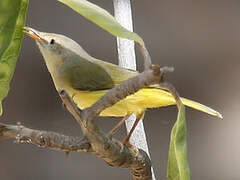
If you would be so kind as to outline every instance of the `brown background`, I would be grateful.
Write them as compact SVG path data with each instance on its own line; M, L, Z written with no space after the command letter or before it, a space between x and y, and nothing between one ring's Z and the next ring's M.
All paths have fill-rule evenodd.
M215 0L209 1L192 1L150 0L146 1L134 0L133 5L134 28L137 33L143 37L150 52L154 63L162 65L171 65L175 67L175 72L168 75L168 79L175 84L181 95L198 101L204 104L209 105L223 113L224 117L223 121L188 108L187 110L189 159L191 170L192 179L197 180L240 180L240 170L239 113L240 106L238 102L240 98L239 92L240 42L240 2L232 0L224 1ZM25 38L8 98L4 102L4 115L0 121L6 123L15 123L19 121L25 125L33 128L56 131L70 135L79 135L79 128L73 118L61 106L61 102L54 88L40 53L34 42L29 38ZM71 153L68 157L63 153L28 145L19 145L9 141L0 142L0 174L1 180L15 180L19 179L30 180L70 180L85 179L93 180L98 179L129 179L128 170L124 169L111 168L98 158L87 154ZM55 1L30 1L27 21L27 25L43 31L65 34L79 42L90 54L100 59L117 63L116 43L115 38L80 16L69 8ZM154 166L158 179L165 179L166 173L169 137L170 131L177 115L175 107L148 110L145 120L145 124ZM107 131L112 127L116 119L99 119L99 124ZM108 0L96 1L97 4L112 12L112 2ZM143 61L138 54L138 65ZM123 137L125 132L123 128L119 137Z

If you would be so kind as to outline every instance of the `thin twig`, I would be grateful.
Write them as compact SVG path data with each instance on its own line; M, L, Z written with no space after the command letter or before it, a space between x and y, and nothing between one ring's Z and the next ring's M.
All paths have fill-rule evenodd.
M172 95L174 98L176 102L176 104L178 108L179 110L182 104L182 100L181 102L180 96L176 89L175 88L171 83L166 82L162 82L158 84L160 85L160 87L164 89L169 91Z
M71 113L75 115L74 116L76 120L82 128L83 126L84 128L84 124L86 124L86 123L81 116L81 112L80 114L81 110L78 107L73 104L75 104L72 100L72 98L66 95L66 91L62 89L58 91L59 95L61 98L64 104L64 107ZM65 104L66 103L71 103L69 104ZM66 99L67 98L69 99Z
M146 45L143 46L138 43L136 43L143 57L144 66L144 70L146 70L150 68L151 68L152 63L150 55L146 47L144 46Z

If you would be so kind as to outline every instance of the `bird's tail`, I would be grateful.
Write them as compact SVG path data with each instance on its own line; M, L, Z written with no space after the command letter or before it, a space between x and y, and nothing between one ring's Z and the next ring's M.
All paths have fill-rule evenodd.
M139 97L143 97L144 95L144 99L148 99L147 106L151 108L155 108L163 106L167 106L176 104L175 101L175 100L172 95L168 92L164 90L157 88L145 88L139 91ZM221 114L213 109L197 102L185 98L181 98L182 103L187 106L195 109L220 118L223 118ZM138 94L137 92L136 94Z
M214 116L218 116L217 117L222 119L223 118L222 114L221 114L213 109L197 102L190 100L189 100L185 98L181 98L181 99L183 103L183 104L187 106L195 109L209 114Z

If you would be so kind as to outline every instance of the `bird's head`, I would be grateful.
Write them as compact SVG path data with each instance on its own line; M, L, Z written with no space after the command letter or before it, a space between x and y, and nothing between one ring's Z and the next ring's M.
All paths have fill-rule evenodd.
M24 27L23 30L25 34L33 38L36 42L42 54L49 69L49 71L53 65L55 69L57 65L64 62L65 60L70 59L67 57L70 57L74 55L78 55L83 58L89 59L90 56L89 56L87 52L83 50L81 46L73 40L65 36L64 35L51 33L41 32L29 27Z

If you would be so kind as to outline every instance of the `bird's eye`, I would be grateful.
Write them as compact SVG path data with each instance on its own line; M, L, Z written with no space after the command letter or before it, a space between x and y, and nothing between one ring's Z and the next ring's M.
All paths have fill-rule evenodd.
M52 46L55 42L55 40L53 39L51 39L50 43Z

